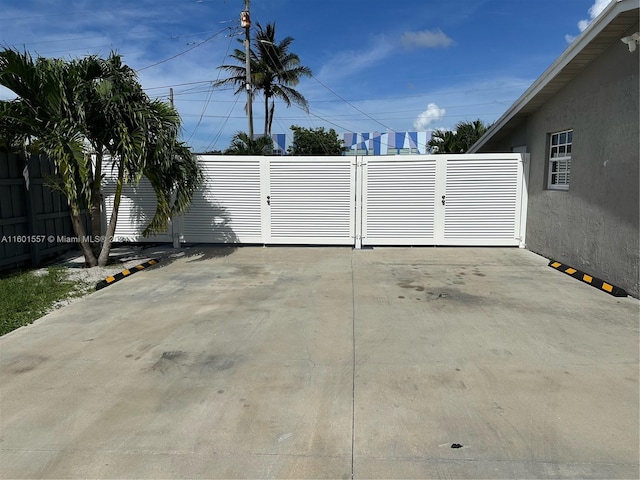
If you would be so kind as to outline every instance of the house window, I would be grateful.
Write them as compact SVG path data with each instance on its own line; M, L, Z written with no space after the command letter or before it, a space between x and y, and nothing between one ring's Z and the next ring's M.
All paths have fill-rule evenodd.
M569 190L571 157L572 149L572 138L573 130L568 130L551 134L550 143L548 188L558 190Z

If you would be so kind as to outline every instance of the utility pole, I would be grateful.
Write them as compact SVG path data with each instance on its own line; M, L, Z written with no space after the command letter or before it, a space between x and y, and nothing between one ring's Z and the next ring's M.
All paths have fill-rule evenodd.
M174 92L172 87L170 87L169 92L169 94L170 104L172 108L175 108L174 103Z
M250 29L251 25L250 14L250 0L244 0L245 10L241 12L240 16L241 22L241 27L245 28L245 39L244 43L245 47L246 63L246 80L247 102L248 126L249 129L248 134L250 139L253 139L253 124L252 101L251 69L250 62Z

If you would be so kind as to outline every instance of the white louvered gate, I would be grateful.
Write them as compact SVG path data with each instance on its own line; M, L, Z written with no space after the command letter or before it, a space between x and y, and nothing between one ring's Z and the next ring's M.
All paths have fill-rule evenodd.
M299 157L199 156L199 162L205 177L205 184L196 194L188 212L176 222L180 231L180 241L186 243L310 244L339 245L354 245L355 187L355 161L347 157Z
M353 245L355 236L355 160L348 157L307 157L289 158L267 157L268 168L267 185L267 221L265 225L265 243L280 244L304 244Z
M199 162L204 174L204 185L196 192L189 210L179 221L180 229L180 241L186 243L264 243L262 221L262 194L261 190L262 166L261 157L235 156L199 156Z
M116 238L120 241L170 241L192 243L302 244L368 246L397 245L524 246L527 194L524 163L519 153L503 154L337 157L298 157L200 156L199 161L205 176L205 184L195 195L190 209L184 216L175 219L167 233L145 240L140 234L155 212L155 199L148 183L128 188L123 199ZM111 190L107 186L105 192L109 208Z
M389 157L363 158L362 245L423 245L436 243L436 210L435 206L436 188L436 157Z
M362 245L412 245L523 246L524 226L521 220L521 213L525 192L522 160L520 154L482 154L478 155L443 155L392 157L363 157L364 179L362 207Z
M443 193L444 225L439 242L442 245L517 246L521 244L520 223L520 206L523 176L522 171L522 164L519 156L508 155L503 157L486 157L479 159L474 155L460 155L446 158L446 168Z

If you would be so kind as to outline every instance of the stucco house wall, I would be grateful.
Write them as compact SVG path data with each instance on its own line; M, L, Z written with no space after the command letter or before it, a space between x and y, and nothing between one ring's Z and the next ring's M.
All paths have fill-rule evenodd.
M529 195L526 246L532 251L570 265L621 287L634 296L640 297L639 269L640 257L640 209L639 186L640 182L639 69L639 51L630 53L627 47L617 40L506 138L490 147L491 151L510 151L515 147L526 145L530 154ZM547 189L550 133L573 129L573 143L569 191Z

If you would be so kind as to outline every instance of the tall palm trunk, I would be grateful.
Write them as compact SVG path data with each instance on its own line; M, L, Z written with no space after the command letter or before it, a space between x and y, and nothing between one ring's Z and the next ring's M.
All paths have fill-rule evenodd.
M269 99L270 99L269 95L265 92L264 99L265 99L264 106L264 135L266 138L269 134Z
M273 119L274 117L275 105L275 101L272 101L271 106L269 112L269 117L267 130L269 138L271 136Z
M92 238L91 243L91 247L93 254L97 257L99 256L102 244L101 245L100 237L102 233L102 219L101 176L101 170L103 157L102 148L97 149L96 158L93 174L93 184L91 187L90 212L91 220L91 234Z
M71 215L72 225L82 252L85 258L85 266L90 267L98 266L98 261L92 250L90 243L87 240L87 236L81 214L78 208L74 204L71 207Z
M106 230L103 245L98 260L98 265L103 266L107 265L113 237L115 233L117 221L118 212L120 204L122 191L124 180L124 163L121 158L119 166L118 176L113 203L113 207L109 223Z

